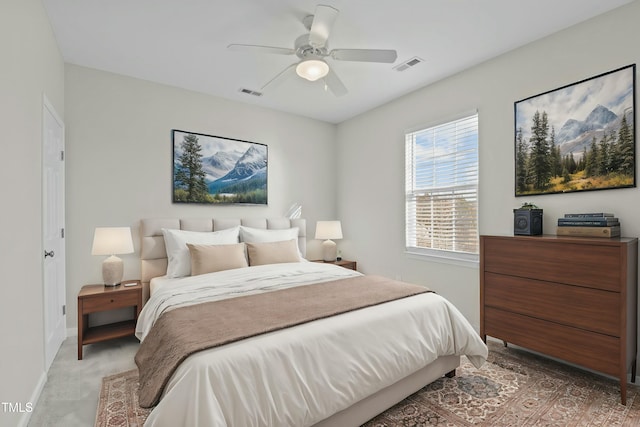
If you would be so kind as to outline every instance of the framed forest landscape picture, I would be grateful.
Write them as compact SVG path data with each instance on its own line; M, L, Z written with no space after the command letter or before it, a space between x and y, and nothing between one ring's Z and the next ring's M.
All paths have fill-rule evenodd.
M515 196L636 187L635 154L636 149L635 114L635 63L594 77L515 102Z
M173 186L172 191L174 203L231 204L267 205L268 150L266 145L258 143L178 130L172 130L173 150Z

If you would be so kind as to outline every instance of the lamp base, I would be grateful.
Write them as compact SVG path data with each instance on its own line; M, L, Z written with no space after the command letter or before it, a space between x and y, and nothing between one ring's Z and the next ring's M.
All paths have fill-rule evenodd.
M115 286L119 285L122 280L123 276L123 261L118 257L112 255L103 261L102 268L103 280L105 286Z
M337 247L336 243L329 239L327 239L322 243L323 257L324 262L331 262L336 261L337 257Z

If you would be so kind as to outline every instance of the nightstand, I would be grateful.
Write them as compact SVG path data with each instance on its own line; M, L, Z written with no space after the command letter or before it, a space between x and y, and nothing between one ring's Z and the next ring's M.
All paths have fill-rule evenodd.
M355 261L347 260L341 259L343 260L330 261L316 260L312 260L313 262L324 263L333 264L341 266L348 269L357 270L357 262Z
M130 280L114 287L102 285L86 285L82 287L78 295L78 360L82 360L83 354L83 345L94 343L135 334L136 322L142 308L142 286L140 280ZM128 320L89 328L88 314L117 309L124 307L132 307L134 316L133 320ZM136 283L132 286L123 286L129 283Z

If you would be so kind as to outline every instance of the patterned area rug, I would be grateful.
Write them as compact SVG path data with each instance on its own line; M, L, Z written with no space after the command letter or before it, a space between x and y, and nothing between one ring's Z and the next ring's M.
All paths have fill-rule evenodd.
M138 403L138 369L128 371L103 378L99 399L95 425L97 427L142 427L152 409L141 408Z
M417 392L367 423L363 427L474 426L496 427L533 426L636 426L640 427L640 388L629 384L627 391L627 406L620 404L619 386L617 381L568 366L512 348L504 348L500 343L490 342L489 362L480 369L475 369L464 356L455 378L442 378ZM141 427L150 411L138 406L137 393L138 382L137 369L103 378L96 423L97 427L125 426L130 427Z

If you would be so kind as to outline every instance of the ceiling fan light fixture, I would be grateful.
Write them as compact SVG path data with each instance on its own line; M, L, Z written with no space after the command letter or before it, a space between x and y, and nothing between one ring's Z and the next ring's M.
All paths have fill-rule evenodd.
M328 64L324 61L320 59L307 59L300 62L296 67L296 73L301 77L306 79L310 81L315 81L324 77L328 74L329 70Z

